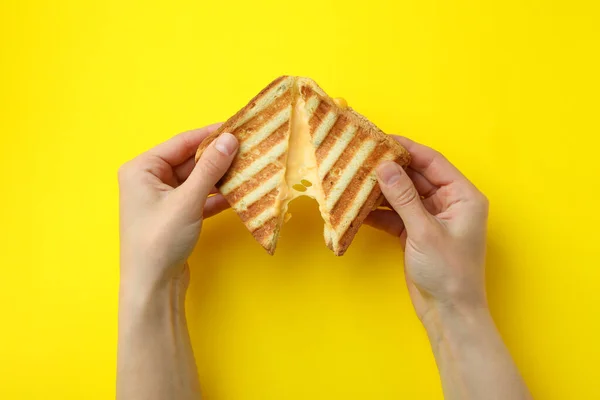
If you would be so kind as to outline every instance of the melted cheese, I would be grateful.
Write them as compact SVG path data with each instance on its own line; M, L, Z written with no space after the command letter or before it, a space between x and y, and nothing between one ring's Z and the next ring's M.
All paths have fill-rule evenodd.
M308 116L306 112L305 101L299 96L293 106L291 129L288 150L286 177L287 186L292 187L297 184L304 186L301 181L305 180L315 184L318 180L315 152L311 141ZM314 186L308 186L306 191L293 193L292 198L305 194L314 197Z
M294 199L301 196L308 196L317 200L320 210L323 203L324 205L324 197L320 183L318 173L315 149L310 136L309 118L306 108L306 103L302 97L297 95L293 102L293 110L291 116L291 125L287 156L285 181L280 190L278 198L280 215L287 213L288 203Z
M328 213L325 208L326 203L319 176L315 147L310 135L309 116L306 102L299 93L295 92L293 99L287 157L285 178L277 199L279 215L287 222L291 216L287 211L289 202L300 196L309 196L318 202L320 211L325 223L325 232L331 229L329 222ZM342 98L337 98L333 100L337 106L343 109L348 107L347 102Z
M284 222L288 222L291 218L292 217L291 213L286 213L284 216Z
M339 98L334 98L333 100L336 105L342 109L344 109L348 108L348 106L347 102L344 98L338 97Z

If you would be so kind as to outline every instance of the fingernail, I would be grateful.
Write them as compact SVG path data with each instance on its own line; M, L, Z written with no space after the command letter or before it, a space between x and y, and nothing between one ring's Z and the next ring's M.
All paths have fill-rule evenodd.
M220 152L228 156L234 153L238 146L238 142L234 135L230 133L222 133L217 139L215 143L215 148Z
M395 184L401 177L402 170L400 166L394 162L390 161L387 161L382 163L377 167L376 172L380 180L385 184L389 186Z

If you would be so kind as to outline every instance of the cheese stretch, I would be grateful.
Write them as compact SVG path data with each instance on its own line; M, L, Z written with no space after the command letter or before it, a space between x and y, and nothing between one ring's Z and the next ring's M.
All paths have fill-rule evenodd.
M281 189L278 198L279 205L278 209L283 213L287 211L289 202L300 196L308 196L317 200L321 214L327 213L322 206L325 202L324 196L319 177L314 143L311 137L309 123L310 117L306 109L315 110L300 96L296 96L292 107L289 143L286 165L285 183ZM335 104L346 109L347 103L343 98L335 98Z

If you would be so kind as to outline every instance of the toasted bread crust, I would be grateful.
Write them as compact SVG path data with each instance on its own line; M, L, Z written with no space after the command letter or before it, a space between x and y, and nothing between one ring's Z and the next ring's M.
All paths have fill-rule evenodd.
M340 114L349 119L350 123L363 127L369 136L375 140L382 140L386 143L382 143L390 148L396 156L396 162L404 167L410 164L411 157L407 150L395 140L380 129L371 121L350 107L341 109L333 100L316 82L309 78L297 78L300 85L304 84L314 91L331 107L338 110ZM301 92L304 96L308 97L309 93ZM301 90L305 90L305 85Z
M255 190L259 190L263 183L270 179L277 179L285 169L286 152L280 155L264 165L261 169L254 171L251 177L241 182L238 175L236 184L232 184L232 180L239 174L251 169L254 162L276 147L283 144L287 147L290 126L289 121L283 118L281 125L266 130L266 125L275 118L276 114L290 107L292 100L291 93L295 77L282 76L276 79L263 89L245 106L202 142L197 150L195 158L197 162L208 146L223 132L229 132L236 136L240 144L240 148L230 168L216 186L244 223L253 236L270 254L274 254L282 222L282 216L274 215L260 223L255 223L254 219L258 218L262 221L264 216L263 211L273 211L276 207L279 187L269 191L249 205L244 203L243 199ZM266 135L264 139L253 145L242 154L244 144L248 145L253 136L264 128ZM282 91L276 88L281 85Z
M387 135L369 120L351 108L342 108L324 91L312 80L308 78L298 78L298 83L301 87L300 91L305 101L314 96L318 96L321 102L315 110L311 131L315 130L322 122L328 114L335 113L338 117L317 150L317 159L321 159L326 156L339 139L342 132L346 127L352 125L357 127L354 137L321 182L324 193L328 195L332 187L337 183L339 171L343 171L354 155L354 151L364 142L373 141L378 144L353 177L350 183L324 218L328 218L331 228L326 234L325 240L328 247L337 255L343 255L346 251L364 220L373 208L380 204L383 198L380 186L376 182L357 214L342 233L340 238L337 228L344 216L345 211L355 202L357 193L366 179L374 180L374 169L378 163L388 159L393 160L405 168L410 162L410 155L407 150L391 137ZM336 234L338 239L333 238L331 234Z
M264 96L274 87L284 80L290 78L290 76L284 75L277 78L259 92L256 96L251 99L249 103L230 118L214 132L202 141L196 152L195 161L197 162L203 152L221 133L230 132L237 126L241 118L253 107L258 103L260 99Z
M375 139L383 141L381 145L389 148L393 153L395 157L395 162L405 168L410 164L411 160L410 153L394 139L380 130L377 126L353 109L348 108L348 112L353 119L358 123L363 124L369 127L367 133ZM347 250L362 224L370 212L380 204L384 198L380 186L376 184L354 221L351 224L340 240L338 250L334 251L335 255L340 256L344 254Z
M259 93L245 106L202 142L198 148L195 158L197 162L205 149L223 132L230 132L237 136L241 145L259 129L263 123L270 122L288 101L290 106L297 100L293 95L299 87L299 95L307 99L316 94L320 101L314 112L315 118L310 120L311 137L327 114L335 113L336 118L320 132L326 132L323 141L317 140L315 145L316 159L322 161L335 145L338 150L329 159L334 161L325 167L326 174L320 184L326 197L339 178L343 184L338 186L336 194L331 199L323 217L330 228L325 231L326 245L337 255L344 254L368 214L382 202L383 196L375 177L374 170L377 164L385 160L394 160L405 168L410 162L410 154L395 140L362 115L348 107L342 108L310 78L282 76L273 81ZM278 159L254 174L251 178L243 174L238 176L235 185L241 184L240 177L247 178L239 189L227 182L253 163L284 140L289 140L290 119L274 130L267 137L258 135L262 141L254 140L251 151L242 156L238 153L230 169L217 186L256 239L270 254L274 253L283 220L283 215L272 215L269 219L259 218L252 222L262 211L276 208L279 188L267 192L259 199L254 195L254 202L247 207L241 200L264 182L286 168L287 150ZM343 181L338 175L344 172L359 148L365 149L354 163L354 168L349 168ZM221 187L229 186L229 190L221 191ZM343 134L347 127L354 130ZM273 93L280 94L274 101ZM276 87L281 84L285 92ZM254 120L249 115L259 116ZM353 135L349 143L348 134ZM346 139L341 139L342 133Z

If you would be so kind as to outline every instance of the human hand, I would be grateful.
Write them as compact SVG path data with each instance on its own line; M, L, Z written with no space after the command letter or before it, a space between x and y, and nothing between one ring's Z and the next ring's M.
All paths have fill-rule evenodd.
M377 168L378 181L392 211L379 209L372 212L365 222L400 238L405 251L405 274L409 293L418 316L424 324L431 313L443 308L477 309L487 307L484 278L484 269L488 207L488 200L462 173L437 151L402 137L395 137L411 154L412 160L406 171L393 162L384 162Z
M238 142L232 134L224 133L208 147L196 165L193 158L200 142L216 130L219 125L212 125L204 128L182 133L124 164L119 171L120 209L121 277L121 282L133 281L137 285L154 285L187 275L186 260L191 253L199 236L203 219L219 213L228 207L226 200L219 194L209 197L215 185L229 167L238 148Z

